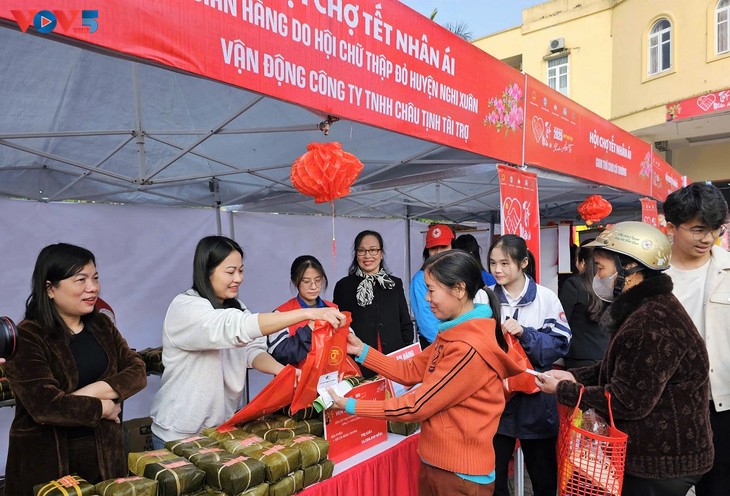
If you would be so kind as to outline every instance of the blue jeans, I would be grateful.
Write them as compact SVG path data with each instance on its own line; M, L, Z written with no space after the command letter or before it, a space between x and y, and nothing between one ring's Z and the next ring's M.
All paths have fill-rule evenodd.
M163 440L153 433L152 434L152 441L153 449L156 450L163 449L164 447L165 441Z

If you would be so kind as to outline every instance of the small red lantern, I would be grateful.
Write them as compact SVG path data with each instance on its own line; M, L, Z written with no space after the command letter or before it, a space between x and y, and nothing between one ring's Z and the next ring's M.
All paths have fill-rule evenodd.
M612 212L612 206L609 201L606 200L599 195L591 195L578 206L578 211L582 218L586 221L586 225L590 226L595 222L597 222L606 217Z
M295 188L303 194L314 197L315 203L323 203L347 196L350 192L350 187L363 169L363 164L352 154L344 151L340 143L335 142L327 143L310 143L307 147L308 151L296 159L292 166L290 177Z

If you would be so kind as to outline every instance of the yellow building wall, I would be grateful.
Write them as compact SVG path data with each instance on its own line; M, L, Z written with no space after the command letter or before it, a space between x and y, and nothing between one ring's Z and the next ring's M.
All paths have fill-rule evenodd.
M730 143L720 143L720 144L697 146L687 146L673 151L672 162L679 165L678 169L688 177L688 182L709 180L714 181L730 179Z
M561 55L569 55L568 97L605 118L610 118L611 102L611 60L613 56L611 29L611 9L615 0L557 0L523 10L523 26L497 33L475 41L474 45L503 60L521 53L524 72L547 84L548 56L552 55L549 49L549 41L564 37L566 49Z
M665 104L705 93L730 87L730 56L714 57L714 8L717 0L669 0L657 1L627 0L615 6L613 16L613 49L616 56L613 60L612 75L611 118L630 131L664 122ZM671 69L649 78L647 69L648 47L648 35L652 24L661 17L666 17L672 24L673 59ZM626 119L636 113L643 114Z
M522 48L523 39L520 25L514 28L508 29L480 39L473 41L474 45L498 59L503 60L522 56L523 49Z

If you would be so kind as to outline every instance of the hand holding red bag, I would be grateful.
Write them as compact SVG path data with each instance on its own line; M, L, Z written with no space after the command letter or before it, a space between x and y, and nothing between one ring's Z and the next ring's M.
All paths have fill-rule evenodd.
M505 391L505 395L508 399L515 393L520 392L530 394L539 392L539 388L536 386L534 376L526 372L524 372L508 378L503 381ZM519 365L524 369L533 369L532 365L524 350L516 337L509 333L505 333L505 338L509 347L507 354Z
M336 372L338 381L350 376L361 376L361 372L358 366L346 352L351 316L349 312L342 312L346 317L345 324L336 329L329 323L325 321L316 321L312 334L311 347L303 366L302 371L291 405L292 413L311 405L319 395L317 387L321 377L326 374Z

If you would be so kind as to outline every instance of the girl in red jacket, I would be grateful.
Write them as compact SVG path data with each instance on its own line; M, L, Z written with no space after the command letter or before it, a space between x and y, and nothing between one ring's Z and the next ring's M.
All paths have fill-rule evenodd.
M461 494L466 485L468 494L490 495L494 492L495 460L492 439L496 431L505 401L502 379L523 371L506 355L507 346L499 324L499 305L490 292L490 305L474 304L473 299L483 283L479 267L471 255L460 250L451 250L437 254L426 261L423 267L427 289L426 297L434 314L440 321L435 342L425 350L406 362L388 357L365 344L352 333L348 339L348 353L355 355L358 362L386 377L406 385L422 384L401 396L382 401L346 399L333 394L335 407L356 415L398 421L417 421L422 423L418 449L422 462L419 473L419 495L440 495Z

